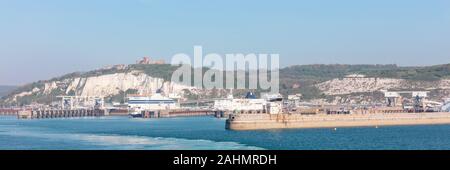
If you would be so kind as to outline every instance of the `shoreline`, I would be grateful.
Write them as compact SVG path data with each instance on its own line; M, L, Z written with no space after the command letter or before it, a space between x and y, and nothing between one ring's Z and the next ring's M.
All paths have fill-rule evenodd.
M433 112L431 113L394 113L372 114L360 114L338 115L308 115L286 114L273 115L265 114L238 114L230 116L230 118L226 120L225 128L231 130L259 130L282 129L296 129L319 128L357 127L384 126L418 125L449 124L450 124L450 112Z

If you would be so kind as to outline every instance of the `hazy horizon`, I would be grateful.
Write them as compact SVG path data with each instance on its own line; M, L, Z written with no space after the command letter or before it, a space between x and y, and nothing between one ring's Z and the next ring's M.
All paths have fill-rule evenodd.
M0 22L4 23L0 29L0 58L0 85L21 85L39 80L45 80L72 72L87 71L108 65L123 64L131 64L145 56L150 56L156 59L162 58L169 62L172 56L177 53L192 54L194 45L202 45L205 53L276 53L280 54L280 66L319 64L396 64L400 66L426 66L450 63L450 1L444 0L423 1L419 0L377 1L361 1L353 0L333 1L329 0L309 1L242 1L234 0L215 2L205 0L185 1L131 0L127 1L115 0L85 0L71 1L46 0L38 1L28 0L6 1L0 0Z

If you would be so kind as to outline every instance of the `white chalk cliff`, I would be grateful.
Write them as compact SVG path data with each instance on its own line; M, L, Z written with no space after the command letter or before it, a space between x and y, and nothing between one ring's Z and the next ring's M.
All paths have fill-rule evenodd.
M55 81L45 82L43 89L35 88L31 91L22 92L18 94L14 94L12 98L8 99L10 101L15 101L19 97L38 94L47 95L51 94L54 90L63 91L67 95L94 96L99 96L106 97L118 94L122 91L123 92L130 90L137 90L138 93L147 94L154 93L157 89L161 88L164 93L170 94L172 93L182 95L184 90L195 91L195 87L187 86L170 82L171 81L165 81L161 78L157 78L149 76L141 71L133 71L131 72L123 73L107 74L98 76L84 77L78 77L66 79L59 81Z
M341 95L346 94L357 93L372 92L382 90L405 89L424 89L428 90L441 89L450 89L450 79L444 79L436 81L411 81L403 79L383 78L378 78L356 77L348 78L337 78L314 85L318 88L324 93L328 95Z

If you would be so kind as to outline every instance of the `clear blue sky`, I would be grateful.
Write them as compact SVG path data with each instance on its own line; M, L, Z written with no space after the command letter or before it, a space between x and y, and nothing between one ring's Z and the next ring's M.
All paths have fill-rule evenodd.
M0 84L22 84L52 77L75 71L84 71L107 65L122 63L134 63L139 57L146 56L169 59L176 53L182 52L191 54L194 45L203 45L204 52L231 53L279 53L282 66L297 64L333 63L350 64L377 64L428 65L450 63L450 1L446 0L313 0L308 1L244 0L114 0L0 0Z

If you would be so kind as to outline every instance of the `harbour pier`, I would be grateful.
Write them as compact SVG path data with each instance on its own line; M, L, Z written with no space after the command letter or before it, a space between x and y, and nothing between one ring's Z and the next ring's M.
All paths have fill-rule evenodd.
M134 117L149 118L162 118L181 117L186 117L205 116L214 116L215 114L215 112L211 110L202 110L204 109L192 110L178 109L176 110L148 110L142 111L140 115Z
M18 111L17 115L18 119L44 119L61 118L82 117L98 117L108 115L108 114L107 110L101 109L84 109L66 110L58 109L56 110L24 110Z
M0 108L0 115L12 116L17 115L19 111L18 109L8 108Z
M215 112L211 110L174 110L169 112L168 117L184 117L201 116L207 116L214 115Z

